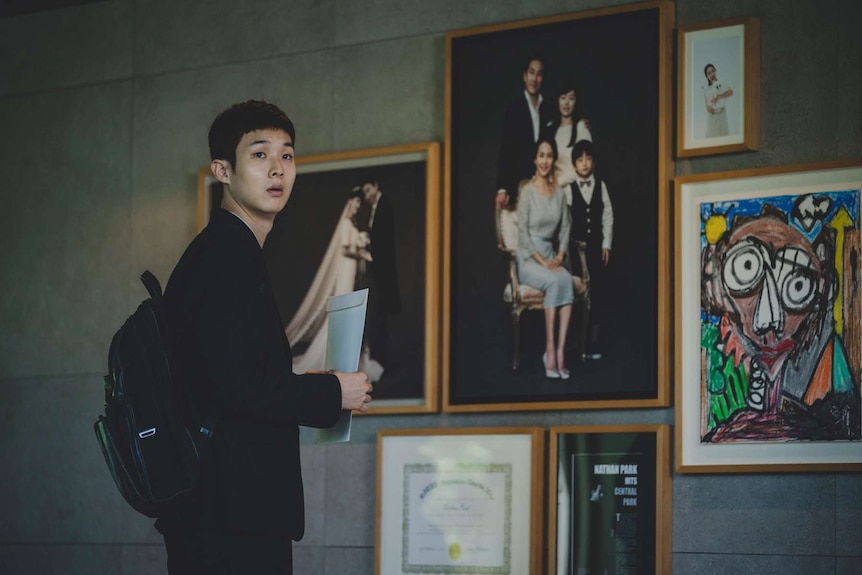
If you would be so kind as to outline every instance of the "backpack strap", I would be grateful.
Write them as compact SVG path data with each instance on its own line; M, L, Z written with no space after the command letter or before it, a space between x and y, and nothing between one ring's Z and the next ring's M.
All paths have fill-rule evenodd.
M163 294L161 286L155 275L148 270L145 270L140 277L140 278L151 298L156 301L160 301Z
M148 270L145 270L140 277L141 280L154 303L160 324L162 312L161 305L163 294L160 283L154 274ZM219 409L216 405L212 405L198 432L205 438L206 443L210 440L213 434L215 425L219 417ZM182 387L183 395L191 408L194 416L197 411L193 397L186 383L183 382ZM170 344L167 351L170 357ZM173 358L169 358L169 362L172 364ZM163 334L167 337L167 333Z

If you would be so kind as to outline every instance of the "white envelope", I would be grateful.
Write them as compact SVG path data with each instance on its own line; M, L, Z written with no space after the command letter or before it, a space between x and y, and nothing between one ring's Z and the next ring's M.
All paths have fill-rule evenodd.
M364 332L369 289L368 288L345 294L330 297L327 302L327 344L324 369L347 372L353 372L358 370ZM349 440L352 420L352 411L344 410L339 420L332 428L318 430L317 443L343 442Z

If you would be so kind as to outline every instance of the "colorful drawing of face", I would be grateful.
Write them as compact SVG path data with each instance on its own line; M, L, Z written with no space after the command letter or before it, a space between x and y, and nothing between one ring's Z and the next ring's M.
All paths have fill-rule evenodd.
M800 343L808 340L804 335L822 307L821 303L826 285L822 264L811 244L799 231L776 217L765 217L742 224L732 232L720 256L721 281L733 311L734 326L752 354L775 373Z

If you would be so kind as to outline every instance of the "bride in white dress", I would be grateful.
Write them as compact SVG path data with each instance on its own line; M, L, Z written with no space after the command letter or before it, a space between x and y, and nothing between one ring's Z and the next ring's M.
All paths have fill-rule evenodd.
M368 233L360 231L356 225L354 219L363 197L359 192L352 194L346 203L320 265L302 303L285 329L286 336L293 347L308 342L308 348L301 354L293 357L293 371L300 374L312 370L324 370L327 335L326 304L329 297L354 291L357 275L372 258L369 249L370 240ZM360 369L371 374L377 366L360 365Z

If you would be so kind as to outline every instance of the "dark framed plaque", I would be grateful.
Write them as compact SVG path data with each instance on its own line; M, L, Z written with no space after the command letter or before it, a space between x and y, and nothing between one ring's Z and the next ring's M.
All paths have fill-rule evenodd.
M548 539L549 543L548 574L555 575L607 574L612 575L643 575L671 573L671 519L670 428L666 425L641 425L637 426L583 426L550 428L550 469Z

